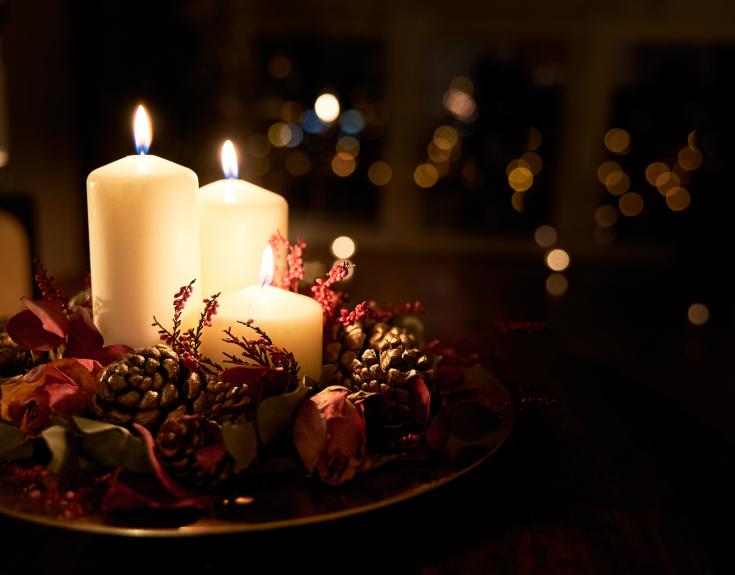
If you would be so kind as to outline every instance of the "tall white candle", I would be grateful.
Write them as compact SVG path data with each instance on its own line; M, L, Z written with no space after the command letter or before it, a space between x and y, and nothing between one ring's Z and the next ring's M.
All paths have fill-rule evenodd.
M238 164L234 146L228 139L222 147L222 166L226 178L204 186L199 191L199 208L201 243L202 290L205 295L221 292L226 293L254 284L257 280L263 250L271 236L279 231L286 238L288 231L288 205L283 197L251 183L238 179Z
M181 286L200 276L200 257L197 209L198 178L192 170L147 153L152 138L150 122L141 105L136 112L134 127L137 155L131 155L99 168L89 174L87 181L91 275L94 321L108 343L122 343L135 347L155 344L158 340L157 330L151 325L154 314L165 326L171 320L173 296ZM191 301L200 300L198 289Z
M237 322L246 322L252 318L255 325L264 330L276 345L293 353L300 368L299 377L306 375L318 381L321 373L322 356L323 314L321 305L312 298L266 284L272 279L273 260L270 246L266 245L262 268L266 271L263 282L234 292L223 294L220 298L218 312L212 319L212 327L205 330L202 343L202 353L221 365L225 359L224 352L238 356L238 347L223 342L224 330L231 327L234 335L250 339L259 337L255 332Z

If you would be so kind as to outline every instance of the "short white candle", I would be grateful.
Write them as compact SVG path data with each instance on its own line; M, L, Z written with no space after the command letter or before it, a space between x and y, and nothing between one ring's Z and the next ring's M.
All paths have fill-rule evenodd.
M89 174L87 181L91 275L94 321L108 344L121 343L136 347L154 344L159 341L157 330L151 325L154 314L166 326L173 314L172 301L177 289L200 276L200 258L197 207L198 178L192 170L147 153L151 140L151 126L144 109L141 105L135 115L135 138L138 155L131 155L99 168ZM197 290L192 301L200 300Z
M228 139L222 147L222 166L226 178L203 186L199 191L199 208L201 243L202 290L205 295L221 292L227 293L256 283L264 248L273 234L279 232L286 238L288 233L288 204L282 196L248 182L238 179L238 165L235 148Z
M275 345L292 352L300 368L299 377L308 376L318 381L321 373L322 356L323 313L321 305L312 298L272 286L256 284L240 290L222 295L219 300L218 314L212 317L212 327L205 330L202 345L203 354L226 368L224 352L237 356L239 352L237 346L223 342L224 330L231 327L234 335L251 339L259 337L254 331L238 323L254 319L254 324L266 332ZM264 284L268 284L272 278L273 260L271 247L267 244L263 258Z

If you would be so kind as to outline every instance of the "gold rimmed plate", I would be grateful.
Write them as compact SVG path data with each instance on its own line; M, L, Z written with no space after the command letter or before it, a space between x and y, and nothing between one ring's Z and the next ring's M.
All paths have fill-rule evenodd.
M254 532L295 527L324 522L372 511L399 503L438 488L468 473L490 458L508 438L514 425L514 411L505 409L496 413L499 424L482 442L482 448L467 449L467 457L461 457L453 464L445 458L394 461L337 487L330 487L314 481L300 480L293 476L269 480L242 490L238 495L229 496L213 510L203 515L195 511L116 513L112 514L92 513L75 520L62 519L29 505L28 495L0 483L0 513L21 520L47 526L84 532L132 537L182 537ZM498 382L500 394L506 395L507 391Z

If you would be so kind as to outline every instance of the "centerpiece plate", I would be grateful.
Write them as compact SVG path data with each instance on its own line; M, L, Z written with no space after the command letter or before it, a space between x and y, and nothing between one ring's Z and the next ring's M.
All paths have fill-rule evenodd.
M253 532L295 527L324 522L364 513L399 503L440 487L468 473L489 459L507 439L514 425L515 415L512 410L504 409L496 413L500 425L483 441L482 452L475 447L452 463L444 456L393 461L337 487L333 487L295 477L264 480L261 484L225 497L222 503L206 514L186 510L125 513L110 513L94 512L73 520L62 519L47 512L24 493L0 478L0 513L13 518L41 525L84 532L132 537L181 537ZM496 380L499 394L508 395L507 390Z

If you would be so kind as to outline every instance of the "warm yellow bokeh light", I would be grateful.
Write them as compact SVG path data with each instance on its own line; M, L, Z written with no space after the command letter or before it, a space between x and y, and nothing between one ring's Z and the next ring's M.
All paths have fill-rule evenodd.
M699 168L702 162L702 154L697 148L688 146L680 150L677 157L679 163L686 171L693 171Z
M552 271L560 272L566 269L570 263L570 258L568 253L564 250L559 248L556 248L551 250L547 253L545 258L546 264Z
M424 163L417 166L414 172L414 182L420 187L425 188L429 188L435 185L439 177L438 169L433 165L429 163Z
M699 326L706 324L709 319L710 314L708 307L704 304L696 302L690 305L687 313L689 321L694 325Z
M604 142L607 149L614 153L621 154L627 153L630 146L630 136L628 132L622 129L614 128L605 133Z
M626 173L620 170L617 170L609 173L605 181L605 185L609 193L619 196L627 192L630 186L630 178Z
M368 168L368 177L372 184L379 186L383 186L389 183L392 177L392 170L389 164L384 161L376 161Z
M511 200L512 207L518 212L521 213L524 211L525 207L524 193L515 191L512 195Z
M646 167L645 174L646 179L651 186L656 186L657 181L660 176L665 173L669 172L669 166L662 162L653 162Z
M268 133L268 138L271 144L276 147L285 147L290 142L292 134L291 129L286 123L278 122L270 126Z
M331 165L333 171L337 176L344 177L350 176L356 170L356 162L354 157L348 154L342 152L337 154L332 158Z
M568 282L564 274L560 273L552 273L547 278L545 284L546 290L550 295L557 296L563 295L568 290Z
M679 177L676 173L667 171L659 175L656 180L656 186L659 192L662 195L666 196L668 192L672 189L681 185L681 181Z
M314 109L319 119L326 123L331 123L339 117L340 111L340 105L336 95L329 93L324 93L317 98L314 105Z
M349 259L354 255L356 248L354 240L347 236L339 236L332 241L331 248L332 254L339 259Z
M618 206L621 213L626 216L632 217L638 216L644 209L644 201L641 195L635 192L628 192L619 199Z
M449 151L457 145L459 138L457 130L449 125L442 125L435 130L433 138L433 141L439 149Z
M472 80L466 76L458 76L453 79L450 83L450 88L464 92L469 95L473 95L474 91L474 84Z
M666 202L668 207L673 211L677 212L685 210L691 204L691 198L690 194L686 188L680 187L674 187L669 190L666 195Z
M541 247L548 248L554 245L557 240L557 232L551 225L541 225L534 231L534 239L537 245Z
M427 146L427 154L430 160L434 162L441 162L448 161L451 156L451 150L447 149L442 149L437 146L433 139Z
M622 172L622 168L617 162L613 161L606 161L601 164L598 168L597 175L598 175L598 179L604 186L606 183L607 177L614 172L618 171Z
M512 170L508 176L508 183L513 190L517 192L524 192L532 187L533 183L533 176L531 170L525 167L517 167Z

